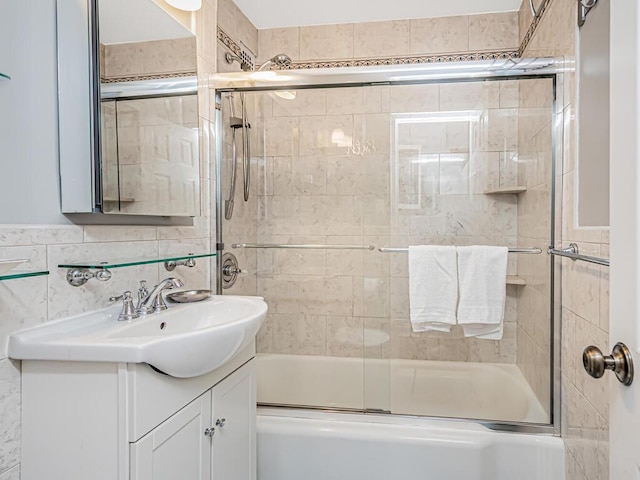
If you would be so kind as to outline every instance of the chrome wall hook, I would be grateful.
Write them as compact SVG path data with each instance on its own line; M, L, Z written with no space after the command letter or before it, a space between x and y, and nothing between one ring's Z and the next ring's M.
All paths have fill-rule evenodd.
M598 1L599 0L578 0L578 26L581 27L585 24L587 16L591 9L595 7Z

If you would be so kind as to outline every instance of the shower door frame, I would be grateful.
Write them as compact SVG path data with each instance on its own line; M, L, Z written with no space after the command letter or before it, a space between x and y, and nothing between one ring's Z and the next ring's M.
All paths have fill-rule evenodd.
M563 58L541 58L480 61L455 61L435 64L401 65L294 70L290 69L268 72L273 75L254 75L261 72L248 72L213 75L211 83L215 91L216 112L215 117L216 145L215 179L216 193L216 293L222 295L222 258L225 248L223 233L224 212L222 190L223 130L222 109L222 94L238 92L266 92L290 90L456 83L476 83L486 81L512 81L546 78L552 80L551 133L551 172L549 249L561 243L561 229L562 187L558 188L558 182L562 182L564 131L564 73L575 68ZM438 419L455 422L472 422L497 431L561 436L561 406L562 400L560 363L561 353L561 272L553 258L549 255L550 275L550 422L542 424L536 423L411 415L373 412L357 409L343 409L298 405L264 405L270 408L302 409L340 413L357 413L388 418L392 416L421 420Z

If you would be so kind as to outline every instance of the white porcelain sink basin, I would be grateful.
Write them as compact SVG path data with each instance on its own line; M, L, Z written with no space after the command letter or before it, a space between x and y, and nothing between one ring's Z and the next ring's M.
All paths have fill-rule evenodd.
M226 296L213 296L201 302L171 306L166 311L127 322L117 322L120 305L52 322L13 334L9 341L9 357L20 360L80 361L97 362L146 363L169 375L182 378L199 376L219 368L250 344L266 317L267 305L261 297Z

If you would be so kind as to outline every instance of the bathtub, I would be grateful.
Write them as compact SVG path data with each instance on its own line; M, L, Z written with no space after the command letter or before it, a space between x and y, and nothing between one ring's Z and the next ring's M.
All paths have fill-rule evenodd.
M564 480L564 445L559 437L496 432L474 423L377 415L338 413L260 407L258 411L257 430L258 480Z
M314 356L264 354L257 357L258 401L258 480L564 480L564 447L561 439L553 436L496 432L477 422L420 417L421 415L511 421L547 422L547 415L515 365L399 360L386 361ZM370 413L356 413L299 408L271 407L267 404L364 410ZM390 415L380 411L403 415Z
M396 414L515 422L548 423L549 417L516 365L463 362L400 360L385 360L318 356L262 354L257 357L258 403L265 405L285 405L390 412Z

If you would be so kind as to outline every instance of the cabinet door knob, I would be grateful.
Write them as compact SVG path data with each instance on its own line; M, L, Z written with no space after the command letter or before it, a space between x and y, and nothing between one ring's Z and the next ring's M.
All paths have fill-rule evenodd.
M217 419L215 425L221 427L219 428L223 428L226 422L226 418L219 418L221 419Z
M206 428L204 432L204 435L210 437L208 438L212 438L214 436L215 432L215 428L211 427L207 428Z
M605 356L600 349L594 346L590 346L585 349L583 355L583 365L588 374L595 378L601 378L607 370L613 371L620 382L627 386L632 384L634 375L634 370L632 356L628 348L622 343L618 343L614 348L611 356Z

